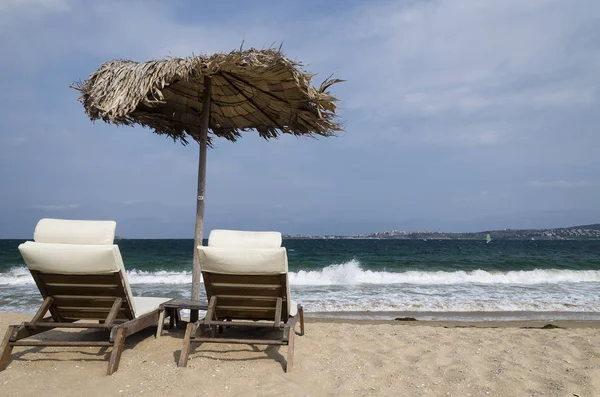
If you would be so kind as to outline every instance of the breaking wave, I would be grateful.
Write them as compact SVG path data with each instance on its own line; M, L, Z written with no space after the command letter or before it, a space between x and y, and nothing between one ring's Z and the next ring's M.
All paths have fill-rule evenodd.
M306 286L352 285L369 284L379 285L402 284L426 285L481 284L501 284L524 285L574 283L600 282L600 270L575 270L541 269L522 271L488 271L484 270L464 271L414 271L396 272L365 270L357 259L345 263L331 265L319 270L303 270L289 273L291 285ZM127 272L130 284L190 284L192 276L190 271L171 271L163 270L153 271L131 270ZM20 285L35 284L28 270L24 267L13 267L8 271L0 274L0 285Z
M432 285L469 284L471 283L486 284L521 284L525 285L592 282L600 282L600 271L594 270L576 270L540 269L525 271L488 271L482 270L449 272L445 271L417 271L395 272L364 270L356 259L342 264L330 265L321 270L290 272L290 283L296 285L341 285L364 284L403 284Z

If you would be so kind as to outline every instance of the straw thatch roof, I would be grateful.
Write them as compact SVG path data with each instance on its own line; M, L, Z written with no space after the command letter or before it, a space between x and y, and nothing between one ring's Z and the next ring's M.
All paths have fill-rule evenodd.
M74 87L83 93L80 99L90 119L103 121L119 125L139 124L153 129L155 133L167 135L186 144L188 135L199 141L201 123L203 82L204 76L210 76L212 81L211 107L209 125L209 141L212 135L235 141L243 130L255 129L263 137L267 139L276 137L282 133L313 136L330 136L342 128L336 121L336 98L329 94L328 87L342 80L326 79L318 89L310 85L312 75L308 74L301 69L301 65L285 57L280 50L269 49L261 50L251 49L229 53L151 61L142 63L124 60L117 60L105 63L85 81L79 83Z

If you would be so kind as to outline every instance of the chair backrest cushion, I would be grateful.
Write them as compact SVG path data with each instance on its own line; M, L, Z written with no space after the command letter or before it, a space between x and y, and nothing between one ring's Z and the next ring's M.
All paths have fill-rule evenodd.
M210 247L198 246L199 256L201 266L203 271L225 274L278 274L287 273L288 269L288 264L286 250L284 247L272 248L252 249Z
M256 249L261 248L276 248L281 247L282 241L281 233L277 232L260 232L248 231L226 230L212 230L209 236L208 243L208 247L233 248L239 248L243 249L248 248Z
M113 244L116 223L112 221L84 221L49 219L42 219L36 227L34 236L35 242L28 241L18 246L19 250L28 268L43 273L70 274L103 274L121 272L125 286L127 299L135 314L135 310L133 296L128 281L120 251L118 246Z
M44 218L39 221L35 229L34 236L34 241L40 243L75 244L98 245L112 245L114 240L116 226L116 222L112 221L67 220Z

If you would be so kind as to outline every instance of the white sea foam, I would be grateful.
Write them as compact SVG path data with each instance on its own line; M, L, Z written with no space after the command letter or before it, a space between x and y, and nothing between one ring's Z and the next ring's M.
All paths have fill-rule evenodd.
M4 273L0 273L0 285L21 285L34 284L34 281L32 277L30 272L24 267L12 267L9 271Z
M540 269L525 271L494 272L482 270L449 272L445 271L426 272L419 271L394 272L365 270L360 267L360 263L356 259L348 262L329 266L321 270L290 272L290 283L297 285L343 285L366 284L402 284L435 285L469 284L473 283L484 284L520 284L524 285L593 282L600 282L600 271L594 270L584 270L578 271L574 270Z
M132 270L127 272L128 279L131 284L191 284L192 273L187 271L166 271L162 270L153 272L142 271L138 270Z
M191 272L187 271L166 271L162 270L152 272L137 270L126 271L130 284L187 284L191 283ZM0 285L21 285L34 284L34 281L26 267L13 267L8 272L0 273Z
M411 284L418 285L492 284L528 285L600 282L600 270L574 270L540 269L524 271L510 271L506 272L478 270L470 271L436 271L430 272L418 271L395 272L366 270L360 267L360 261L354 260L345 263L330 265L320 270L289 272L291 285L308 286L323 286L372 284L377 285ZM131 270L127 272L130 284L191 284L191 271L155 271ZM34 284L32 277L25 267L13 267L8 272L0 273L0 285L21 285Z
M398 273L363 271L357 262L330 266L320 271L290 273L293 299L302 303L308 313L321 312L388 312L511 312L515 311L536 312L575 312L600 313L600 299L597 294L600 284L597 272L593 271L539 270L527 272L515 272L495 273L481 271L469 272L414 272ZM135 270L128 272L134 296L159 296L188 298L191 285L191 273L186 271L177 272L169 271L149 272ZM39 305L41 297L26 268L14 268L0 275L0 310L34 312Z

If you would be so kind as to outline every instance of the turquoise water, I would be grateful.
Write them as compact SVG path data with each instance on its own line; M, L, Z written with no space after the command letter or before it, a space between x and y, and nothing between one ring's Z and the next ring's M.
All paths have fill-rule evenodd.
M362 314L368 313L384 318L400 313L464 313L468 312L519 313L523 316L535 317L537 313L551 312L576 318L594 318L600 311L600 299L597 292L600 286L600 241L510 241L494 240L487 245L484 241L460 240L299 240L283 240L288 252L290 277L294 299L303 303L308 312ZM193 240L122 240L118 242L128 273L134 295L190 297ZM0 310L33 312L41 299L17 249L22 240L0 240Z

